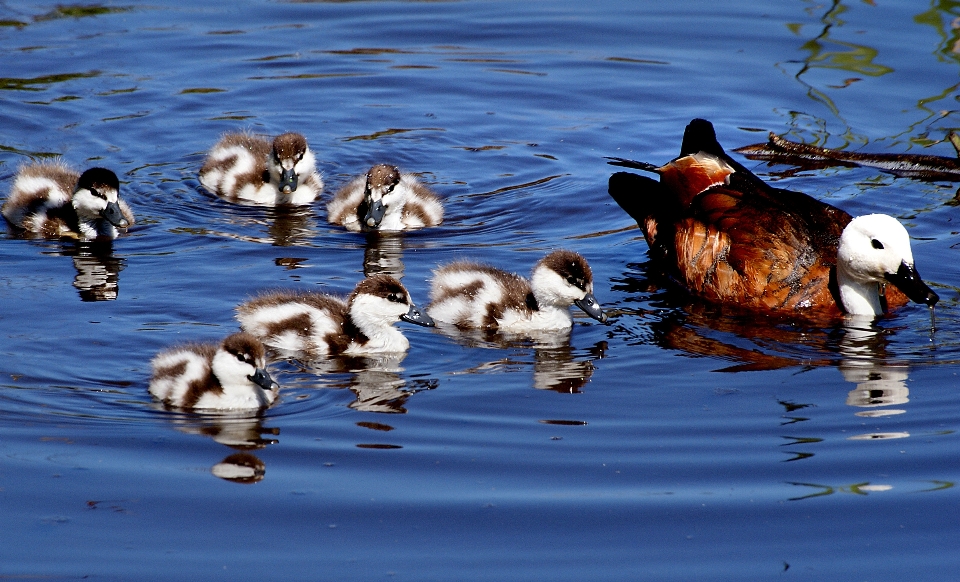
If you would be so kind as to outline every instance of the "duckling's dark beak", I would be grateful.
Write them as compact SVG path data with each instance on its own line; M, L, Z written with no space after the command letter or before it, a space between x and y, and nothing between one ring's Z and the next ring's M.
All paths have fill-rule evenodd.
M252 376L248 376L248 379L268 391L272 391L279 388L278 384L274 382L268 373L263 368L257 368Z
M111 224L119 228L125 228L129 225L128 221L124 218L118 203L116 202L108 202L107 206L100 212L101 216Z
M296 190L298 186L298 177L293 168L289 169L283 169L281 173L279 188L283 193L288 194Z
M385 206L381 200L376 200L369 204L363 222L369 227L375 228L379 226L385 214Z
M427 314L420 311L415 305L411 305L407 313L401 316L400 319L407 322L427 327L435 327L435 322Z
M582 299L573 302L588 315L593 318L602 323L607 322L607 315L602 310L599 304L593 294L588 292Z
M901 262L899 269L895 274L886 274L885 278L899 289L913 301L932 307L938 302L939 296L924 283L914 265L909 265L905 262Z

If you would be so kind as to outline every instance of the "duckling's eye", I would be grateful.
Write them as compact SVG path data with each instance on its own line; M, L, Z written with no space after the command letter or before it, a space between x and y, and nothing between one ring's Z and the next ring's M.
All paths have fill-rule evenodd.
M246 360L244 354L236 354L237 359L241 362L245 362Z
M884 249L884 247L882 243L876 239L872 239L871 242L873 248L880 250Z
M391 293L387 298L389 301L397 303L405 303L405 298L399 294L395 293Z
M570 277L567 277L567 282L572 285L578 288L583 288L583 281L580 279L572 276L568 276Z
M90 186L89 190L91 194L102 199L106 199L105 195L100 192L95 188Z

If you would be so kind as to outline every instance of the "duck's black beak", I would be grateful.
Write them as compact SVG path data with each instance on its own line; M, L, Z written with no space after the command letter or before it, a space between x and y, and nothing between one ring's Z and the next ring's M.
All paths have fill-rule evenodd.
M427 314L420 311L415 305L411 305L407 313L401 316L400 319L407 322L427 327L435 327L435 322Z
M938 302L939 296L924 283L914 265L909 265L905 262L901 262L899 269L895 274L886 274L885 278L899 289L913 301L932 307Z
M607 322L607 315L602 310L599 304L592 293L588 293L583 298L574 302L574 303L588 315L593 318L602 323Z
M373 228L379 227L380 224L385 214L385 206L381 200L377 200L370 203L367 208L367 211L364 217L363 221L366 226Z
M265 390L272 391L279 388L278 384L272 380L271 376L263 368L257 368L252 376L248 376L247 378Z
M125 219L117 202L108 202L107 206L100 212L101 216L111 224L119 228L125 228L129 226L129 222Z
M296 190L298 186L298 176L292 167L291 169L283 169L281 173L279 188L283 193L288 194Z

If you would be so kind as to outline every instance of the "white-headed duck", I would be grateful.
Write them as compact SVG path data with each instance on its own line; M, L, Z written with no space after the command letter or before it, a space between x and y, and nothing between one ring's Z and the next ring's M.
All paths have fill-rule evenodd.
M96 167L88 169L81 174L60 161L48 161L25 165L19 169L10 193L0 210L5 218L16 228L46 237L88 240L99 238L114 239L125 229L134 223L133 214L125 202L119 198L119 182L115 173L108 169Z
M566 250L558 250L547 255L535 265L530 282L520 276L483 264L467 261L454 262L440 267L433 272L430 295L431 302L427 309L428 314L438 321L454 325L460 328L498 328L517 332L571 328L572 320L569 308L575 304L591 317L603 323L607 318L593 294L593 276L587 261L578 253Z
M301 355L311 359L326 355L358 355L382 352L403 352L409 348L409 340L393 325L401 320L430 328L435 323L414 305L405 287L392 276L379 274L368 277L359 283L346 300L327 294L290 291L277 291L264 294L238 306L237 316L242 328L281 353Z
M149 388L150 393L167 406L184 409L236 410L265 408L274 402L279 392L279 387L265 370L265 349L259 340L247 333L234 333L218 344L185 344L162 351L152 361L153 373Z
M401 231L439 225L443 219L443 208L440 198L410 173L401 174L397 167L386 164L374 165L365 175L357 176L339 190L327 205L329 223L341 225L352 231L368 230Z
M609 182L609 194L641 227L653 258L694 295L711 301L767 313L833 317L843 314L877 316L912 300L932 307L940 299L921 279L915 267L907 232L897 220L885 215L867 215L854 219L844 211L802 193L770 187L723 151L709 122L696 118L686 127L680 156L662 167L618 158L610 163L659 173L660 181L626 172L613 173Z
M263 137L244 132L226 134L210 151L199 173L199 181L210 192L232 202L243 202L270 206L279 205L304 205L312 203L320 194L324 185L321 177L315 167L315 157L303 135L293 132L284 133L269 141Z

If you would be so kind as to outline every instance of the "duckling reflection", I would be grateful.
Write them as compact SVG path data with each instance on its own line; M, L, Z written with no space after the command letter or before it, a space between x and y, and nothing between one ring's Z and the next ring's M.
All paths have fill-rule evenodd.
M77 272L73 285L78 291L82 301L108 301L118 299L119 272L125 268L125 259L113 256L111 244L95 244L91 245L81 244L73 247L66 253L71 256Z
M257 457L248 453L235 453L225 458L219 463L213 466L211 470L212 474L222 479L233 482L243 484L251 484L261 481L265 475L265 464Z
M845 403L851 406L871 409L860 411L854 414L863 417L876 417L901 414L906 410L886 407L904 404L909 401L909 390L906 384L910 369L906 364L889 363L886 354L887 341L881 330L872 325L872 321L852 320L845 325L845 332L840 344L840 352L843 358L839 364L839 368L845 380L857 385L848 395Z
M151 405L169 416L174 428L182 433L205 436L236 451L211 467L211 473L215 476L228 481L245 484L258 482L265 477L265 463L250 452L279 442L275 437L280 434L279 428L265 427L262 413L236 412L207 412L202 414L192 413L171 412L161 404L156 402Z
M371 231L366 234L366 243L364 254L363 272L366 277L378 274L390 275L398 279L402 279L404 272L403 256L404 246L404 237L401 233L382 231Z
M189 229L190 234L225 238L254 243L284 247L305 246L317 235L316 218L310 206L279 206L264 208L232 208L224 214L224 220L232 227L237 227L234 232L220 229L198 227Z
M208 437L221 444L236 450L247 451L261 448L280 442L275 438L280 432L278 428L264 427L264 417L259 413L222 411L198 413L181 413L171 412L161 404L157 403L153 406L169 414L174 428L183 433Z
M515 333L494 328L476 329L463 329L451 324L438 323L438 329L461 345L469 347L482 347L533 353L533 387L540 390L550 390L561 393L580 393L582 388L589 382L596 367L594 362L604 357L607 346L606 342L599 342L586 350L590 357L578 359L570 341L570 329L555 331L535 331ZM513 356L489 362L464 370L463 373L483 373L500 369L522 369L530 364Z
M418 392L435 388L437 384L436 380L425 379L409 380L401 376L404 369L401 365L407 354L391 352L361 356L342 356L308 362L301 367L303 371L330 381L326 386L336 388L344 387L350 389L356 396L355 401L349 404L350 408L361 411L391 414L403 414L407 412L405 404L409 397ZM341 381L335 379L339 375L347 376Z

